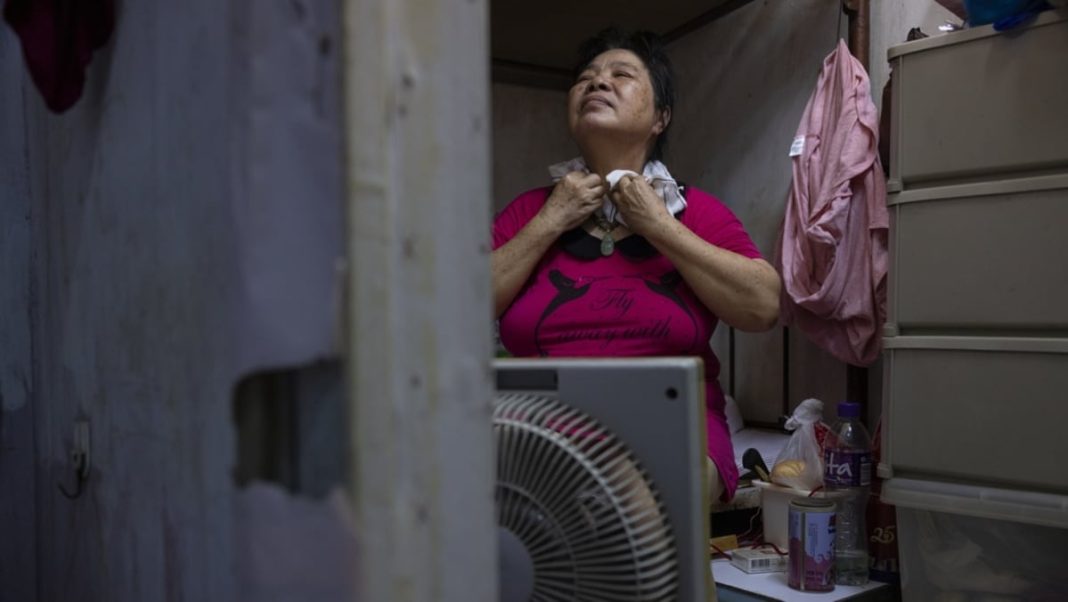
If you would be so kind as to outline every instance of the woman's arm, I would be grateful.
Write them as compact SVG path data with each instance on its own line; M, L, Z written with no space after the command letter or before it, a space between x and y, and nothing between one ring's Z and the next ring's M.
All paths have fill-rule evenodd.
M538 213L509 241L491 253L491 272L493 287L495 317L499 317L509 306L531 274L542 256L561 234L581 224L599 207L606 190L603 180L599 175L571 172L559 181Z
M538 214L508 242L491 253L491 273L494 299L495 317L499 317L511 303L531 274L541 257L562 232L555 228Z
M662 201L643 178L625 177L612 194L612 198L624 216L630 229L644 237L675 265L686 282L705 306L730 326L743 331L756 332L768 330L775 325L779 314L781 282L778 274L771 265L761 259L752 259L718 247L704 240L668 213Z
M774 326L779 316L780 290L780 278L774 268L763 259L752 259L718 247L705 241L676 219L660 221L656 227L649 230L645 236L653 245L675 265L684 279L704 305L729 325L739 330L750 332L766 331Z

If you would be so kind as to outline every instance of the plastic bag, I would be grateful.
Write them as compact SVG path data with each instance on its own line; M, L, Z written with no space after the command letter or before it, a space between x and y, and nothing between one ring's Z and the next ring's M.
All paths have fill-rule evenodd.
M1059 601L1068 599L1068 575L1064 570L1063 550L1068 543L1068 530L1004 520L899 508L901 555L908 598L920 600L1000 600Z
M821 487L823 483L823 464L820 446L816 438L815 425L822 420L823 403L816 399L806 399L796 409L785 425L786 430L792 430L793 434L777 458L771 472L771 479L773 483L806 491L810 491Z
M1011 29L1033 18L1038 13L1051 7L1044 0L963 0L967 11L969 24L973 27L993 23L995 30L1002 31Z

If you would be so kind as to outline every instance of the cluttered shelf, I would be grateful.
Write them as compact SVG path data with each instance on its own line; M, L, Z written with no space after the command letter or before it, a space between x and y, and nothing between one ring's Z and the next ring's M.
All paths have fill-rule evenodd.
M733 402L728 399L728 419L742 478L734 499L713 506L710 546L713 576L721 590L721 600L791 600L793 595L803 595L806 600L895 600L900 596L895 585L875 580L869 582L868 540L862 515L868 510L867 492L862 486L870 479L872 442L858 420L859 408L856 404L839 404L839 419L831 429L822 421L823 403L815 399L803 401L786 423L787 432L735 427L731 418ZM891 572L872 571L872 576L893 582L897 576ZM870 501L878 524L881 503L877 498ZM844 560L859 557L859 565L853 571ZM831 472L825 471L824 457L830 458ZM835 536L835 517L843 539ZM799 531L809 534L797 540Z

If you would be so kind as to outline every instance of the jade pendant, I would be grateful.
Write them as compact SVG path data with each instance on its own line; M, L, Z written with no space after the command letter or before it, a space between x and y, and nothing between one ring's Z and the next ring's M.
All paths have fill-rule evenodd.
M601 241L600 247L600 251L603 256L609 256L613 253L614 249L614 241L611 236L606 234Z

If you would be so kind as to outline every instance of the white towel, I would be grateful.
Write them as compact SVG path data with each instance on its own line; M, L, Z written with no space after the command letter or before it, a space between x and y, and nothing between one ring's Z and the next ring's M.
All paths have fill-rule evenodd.
M686 208L686 201L677 183L663 163L659 161L649 161L645 166L642 175L664 201L669 213L674 216ZM551 165L548 169L553 181L557 182L570 172L579 171L588 174L589 170L581 156L573 159ZM607 220L617 222L626 226L625 220L607 194L603 199L602 210ZM623 176L628 174L639 175L629 170L614 170L605 177L612 191Z

